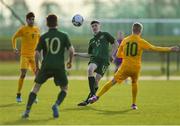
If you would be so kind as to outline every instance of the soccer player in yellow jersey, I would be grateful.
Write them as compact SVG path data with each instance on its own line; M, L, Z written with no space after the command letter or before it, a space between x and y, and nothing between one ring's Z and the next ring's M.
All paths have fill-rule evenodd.
M23 82L27 72L27 69L30 68L33 72L35 75L35 56L34 58L35 53L35 49L38 43L40 35L40 31L38 27L36 26L34 26L34 21L35 17L34 13L30 12L26 15L26 19L27 25L25 25L19 28L15 34L13 35L12 40L13 49L16 54L19 54L19 52L16 46L16 39L19 38L21 39L20 59L20 68L21 72L20 77L18 83L18 87L16 100L17 102L21 102L22 100L21 96L21 92L23 84Z
M102 89L98 92L96 96L92 96L89 100L90 103L94 103L96 101L106 92L114 85L118 82L118 83L122 83L121 82L129 77L131 78L132 82L132 104L131 108L133 109L137 109L136 102L136 98L138 90L138 84L137 86L138 80L138 79L141 67L141 59L143 50L159 51L164 52L175 51L179 51L179 48L175 46L173 47L160 47L152 45L148 42L145 40L141 38L141 35L143 28L142 24L138 23L134 23L132 27L132 35L129 36L124 39L123 40L118 49L117 56L119 58L123 58L122 64L121 65L118 70L115 74L112 80L106 83Z

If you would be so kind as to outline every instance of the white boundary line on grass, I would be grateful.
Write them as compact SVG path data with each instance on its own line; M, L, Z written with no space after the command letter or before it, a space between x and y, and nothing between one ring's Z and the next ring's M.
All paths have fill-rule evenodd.
M156 77L152 76L140 76L139 80L166 80L168 79L164 76L160 76ZM19 76L0 76L0 80L18 80L19 78ZM71 80L87 80L87 76L68 76L68 79ZM180 80L180 76L172 76L171 75L170 80ZM26 77L26 80L32 80L35 78L33 76L30 76ZM102 80L109 80L113 77L103 77Z

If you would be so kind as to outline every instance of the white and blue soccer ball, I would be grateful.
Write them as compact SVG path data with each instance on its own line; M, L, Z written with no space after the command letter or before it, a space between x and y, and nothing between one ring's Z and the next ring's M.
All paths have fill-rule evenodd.
M82 25L84 20L82 16L78 14L77 14L73 16L72 21L73 25L77 27L78 27Z

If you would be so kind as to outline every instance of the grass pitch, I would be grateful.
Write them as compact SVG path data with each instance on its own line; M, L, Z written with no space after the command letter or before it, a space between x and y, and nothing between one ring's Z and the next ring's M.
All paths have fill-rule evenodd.
M140 81L139 84L138 104L139 110L130 110L131 100L131 84L117 85L115 86L101 98L98 102L88 106L84 107L78 107L77 104L81 101L87 96L88 90L88 81L69 80L69 92L65 100L60 108L60 118L56 119L52 119L52 114L51 107L55 100L59 91L58 87L55 87L52 80L50 80L44 84L40 91L38 95L39 100L38 104L34 104L28 120L21 119L21 115L25 108L26 103L28 94L32 87L32 80L26 80L23 89L23 102L19 104L15 102L15 98L17 86L17 81L13 80L0 80L0 124L15 125L21 124L25 125L42 124L52 125L53 124L75 124L73 125L88 124L108 125L115 124L119 125L130 124L141 124L145 125L149 124L164 125L166 124L171 125L176 124L180 124L180 85L179 81ZM102 85L105 81L101 81L100 88Z
M146 76L166 76L166 72L164 73L162 73L161 68L162 63L160 62L143 62L141 73L141 75ZM13 62L3 61L5 62L0 62L0 76L18 76L16 75L20 72L19 67L20 69L19 62L20 61ZM87 74L87 69L88 61L77 61L79 62L74 62L73 67L70 71L68 71L69 74L75 76L86 76ZM177 66L176 62L171 62L170 65L170 75L173 76L179 76L180 74L180 69L178 72L177 67ZM114 73L114 64L111 63L110 67L109 65L109 71L106 72L105 76L107 76L108 72L111 77ZM28 71L28 74L32 76L33 76L32 72ZM163 66L165 67L164 70L166 70L166 64L165 62Z

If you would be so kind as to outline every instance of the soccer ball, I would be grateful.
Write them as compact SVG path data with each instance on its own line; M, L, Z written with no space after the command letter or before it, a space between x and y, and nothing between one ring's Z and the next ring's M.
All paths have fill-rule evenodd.
M82 25L84 20L82 16L78 14L77 14L73 16L72 21L73 25L77 27L78 27Z

